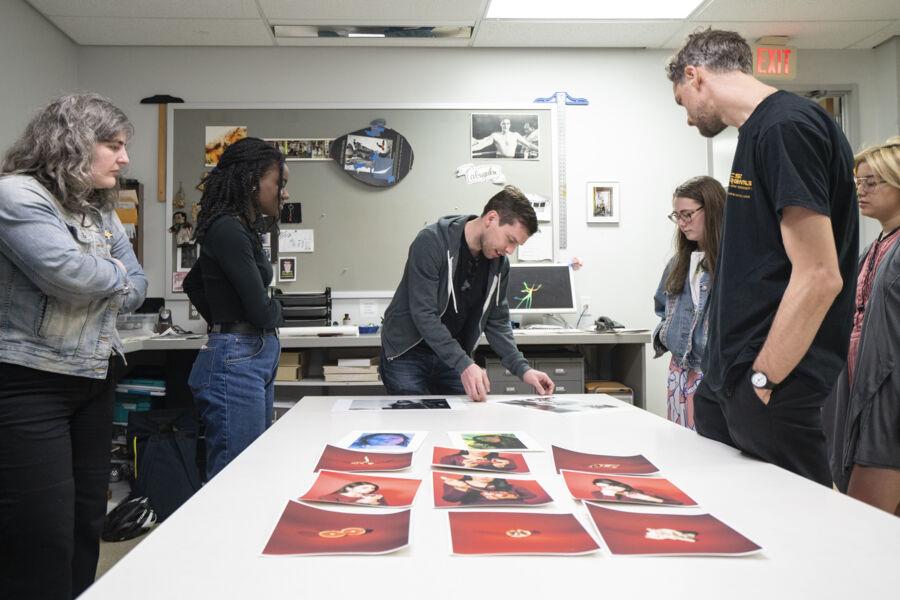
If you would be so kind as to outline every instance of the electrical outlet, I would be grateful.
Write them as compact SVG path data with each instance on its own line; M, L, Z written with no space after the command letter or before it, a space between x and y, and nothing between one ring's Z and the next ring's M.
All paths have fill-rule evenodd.
M580 302L579 313L583 310L585 315L591 314L591 300L592 300L590 296L583 296L580 298Z

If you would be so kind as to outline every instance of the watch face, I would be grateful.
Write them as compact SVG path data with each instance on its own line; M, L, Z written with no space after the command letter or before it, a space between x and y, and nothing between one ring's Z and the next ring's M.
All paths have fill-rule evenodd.
M751 377L751 382L755 387L760 388L764 387L767 383L767 379L766 375L760 372L754 372Z

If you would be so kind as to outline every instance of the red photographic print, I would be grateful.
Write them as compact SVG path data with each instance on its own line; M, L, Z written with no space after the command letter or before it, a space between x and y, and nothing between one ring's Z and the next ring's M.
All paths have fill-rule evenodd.
M522 454L518 453L474 450L463 450L456 448L434 447L433 451L432 466L470 470L506 473L529 473L529 468Z
M566 449L552 445L552 450L556 471L559 472L563 469L586 472L610 474L645 475L657 473L658 469L642 455L626 456L603 455L584 453Z
M372 554L381 554L396 551L409 544L410 509L388 514L350 513L323 510L290 500L263 550L263 555Z
M322 470L309 490L298 499L313 502L320 502L372 507L406 507L411 505L421 481L416 479L378 476Z
M626 555L744 555L758 552L761 547L709 514L692 515L635 513L606 508L586 502L591 517L611 553Z
M572 514L562 514L523 512L472 512L454 511L449 513L452 548L454 555L489 555L556 554L571 555L592 553L600 548L596 542Z
M562 470L561 473L570 492L575 499L596 502L605 502L663 506L697 506L696 502L667 479L650 477L638 477L590 473Z
M490 474L465 474L433 471L433 499L436 508L475 506L533 506L551 503L552 499L537 481L500 478Z
M395 471L405 469L411 466L413 453L379 453L368 451L358 451L341 448L327 444L313 472L324 469L351 472L380 471Z

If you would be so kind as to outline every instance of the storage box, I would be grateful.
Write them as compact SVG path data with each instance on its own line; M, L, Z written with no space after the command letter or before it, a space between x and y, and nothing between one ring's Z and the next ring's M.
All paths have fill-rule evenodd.
M275 379L277 381L297 381L302 379L302 374L301 367L297 366L292 366L279 366L277 369Z
M117 394L114 406L113 422L124 424L128 422L128 416L131 411L148 411L152 409L152 403L148 396L146 399L125 395L125 398L121 398L122 395Z
M305 357L305 352L299 351L282 351L279 360L279 366L301 366L306 362Z
M619 400L632 404L634 403L633 394L633 390L620 382L612 381L588 381L585 385L586 393L600 393L607 394Z

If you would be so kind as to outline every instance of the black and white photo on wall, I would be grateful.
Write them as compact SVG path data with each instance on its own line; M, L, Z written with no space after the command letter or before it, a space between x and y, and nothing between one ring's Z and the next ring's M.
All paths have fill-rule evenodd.
M280 216L280 222L286 224L298 224L302 223L302 219L301 202L289 202L282 205Z
M472 113L471 118L471 158L535 160L539 158L540 135L538 125L538 115L534 113L526 114L504 113Z
M200 244L186 244L176 247L176 271L181 272L187 272L193 267L199 255Z
M588 182L587 187L587 223L618 223L620 219L621 207L621 200L618 182Z
M291 282L296 281L297 277L296 270L296 257L283 257L279 259L279 282Z

